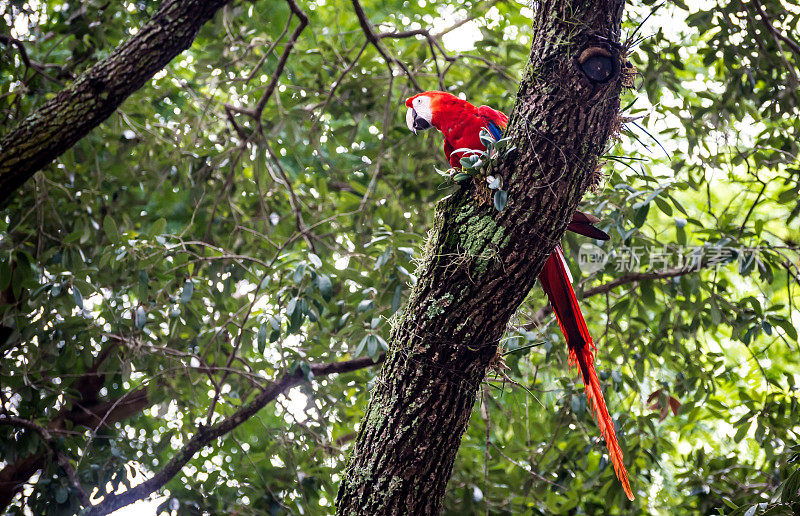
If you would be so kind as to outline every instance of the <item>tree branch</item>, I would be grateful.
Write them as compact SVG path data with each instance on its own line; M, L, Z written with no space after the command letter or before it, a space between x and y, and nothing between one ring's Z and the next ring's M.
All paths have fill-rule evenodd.
M35 173L72 146L113 113L125 99L144 85L151 77L192 44L199 30L228 0L164 0L156 13L136 34L120 45L106 58L94 65L69 86L43 105L0 140L0 204L6 203L12 193Z
M577 293L578 299L584 299L609 292L617 287L623 285L647 280L666 279L678 277L697 272L695 268L676 267L659 271L642 273L638 272L625 274L609 282L586 290L581 293ZM527 330L532 330L536 328L543 322L546 317L552 313L552 306L548 304L536 312L528 323L521 327Z
M800 59L800 45L796 42L776 29L772 24L770 19L760 1L761 0L752 0L757 9L768 30L774 37L779 39L788 45L798 59Z
M107 514L148 496L162 487L178 473L193 457L197 452L216 439L228 433L246 421L271 401L275 400L279 395L300 384L305 380L301 369L297 368L293 371L285 374L268 387L262 390L250 403L216 425L200 429L163 468L150 479L122 493L109 495L100 503L92 508L87 514L93 516ZM367 357L310 366L311 371L315 377L346 373L373 366L385 360L383 353L376 362Z
M292 15L297 16L299 22L292 33L281 56L269 82L254 108L250 109L237 107L225 104L226 109L238 112L252 117L260 128L261 124L261 115L268 101L271 97L275 90L291 53L300 35L309 22L308 16L298 5L294 0L287 0L291 11L290 18L287 22L287 28L291 20Z
M398 65L404 72L417 91L423 91L423 88L419 85L414 76L405 64L401 61L391 56L381 43L381 37L376 33L365 12L359 0L351 0L356 14L368 41L373 45L389 66Z
M23 42L6 34L0 34L0 42L8 46L15 46L19 53L21 59L26 68L31 69L46 79L57 84L62 84L61 82L47 74L43 65L32 60L29 57Z
M75 471L66 455L55 446L53 442L52 436L48 430L32 421L15 417L5 416L0 418L0 425L6 425L18 427L37 432L42 438L50 452L55 456L58 463L67 476L71 484L76 491L82 504L86 505L90 503L89 498L87 494L81 485Z

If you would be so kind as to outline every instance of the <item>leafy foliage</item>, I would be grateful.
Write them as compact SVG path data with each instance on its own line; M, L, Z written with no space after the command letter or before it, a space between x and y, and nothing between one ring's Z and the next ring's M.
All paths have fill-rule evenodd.
M155 474L198 431L229 416L284 373L301 370L304 383L198 453L165 488L164 509L184 513L329 514L347 454L378 368L325 377L314 376L310 366L367 355L378 362L391 324L412 284L433 214L433 203L470 176L481 157L476 153L453 183L434 173L444 163L437 134L415 137L404 128L402 100L416 91L409 74L425 89L446 88L509 113L532 38L526 6L513 2L363 2L385 50L406 66L408 74L368 43L350 2L318 0L300 5L310 18L261 114L248 116L276 71L294 20L285 1L233 2L200 32L193 47L179 56L109 119L21 189L0 216L0 413L52 428L50 441L26 427L0 425L0 460L6 469L35 454L46 454L45 468L14 500L10 513L75 513L80 493L55 452L63 452L82 486L94 499ZM445 506L448 514L518 513L785 514L799 511L798 253L800 170L797 145L800 3L787 1L664 3L629 1L625 26L637 87L625 94L619 140L607 153L598 188L582 208L599 216L613 239L599 247L608 261L598 271L580 274L581 240L570 234L565 240L587 319L599 348L597 365L638 499L629 505L614 479L580 385L568 370L566 347L538 289L531 293L502 342L509 378L489 377L456 463ZM10 41L0 46L0 130L4 133L121 42L154 13L157 1L132 2L8 2L1 5L0 32L21 41L26 56ZM67 411L117 401L142 389L147 407L106 424L53 423ZM486 178L496 209L505 207L501 178ZM398 34L408 29L428 29L432 37ZM676 270L678 257L698 270Z

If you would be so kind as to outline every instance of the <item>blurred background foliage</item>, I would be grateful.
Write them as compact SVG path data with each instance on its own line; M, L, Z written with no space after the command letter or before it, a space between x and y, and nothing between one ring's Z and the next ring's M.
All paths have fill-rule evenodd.
M296 20L283 0L233 1L202 29L191 49L181 54L104 123L24 186L0 214L0 413L45 425L82 397L80 381L97 363L104 376L97 395L106 402L145 388L148 408L112 425L64 427L47 447L35 431L0 425L0 464L6 467L55 445L93 498L153 476L202 425L220 421L252 398L266 383L295 368L369 355L377 359L386 346L391 319L413 284L436 201L456 187L434 171L445 166L438 133L415 137L405 128L403 100L421 88L449 90L510 113L531 43L530 8L514 1L365 0L362 5L380 38L381 52L368 42L349 0L312 0L298 4L311 23L301 32L258 123L249 115L274 75ZM510 370L505 378L490 374L460 450L445 502L445 514L790 514L798 509L800 434L798 324L800 210L798 1L660 2L633 0L626 7L623 35L638 75L624 97L620 134L606 154L599 187L585 198L583 209L600 217L612 241L597 244L608 260L599 270L580 270L579 238L564 238L588 323L598 345L598 366L637 498L627 503L612 472L576 374L567 370L566 346L538 288L530 293L502 342ZM179 514L330 514L345 461L379 365L353 373L310 379L195 456L148 507ZM156 1L0 0L0 132L4 133L133 33L156 11ZM58 461L50 459L14 499L9 514L71 514L79 507L79 493Z

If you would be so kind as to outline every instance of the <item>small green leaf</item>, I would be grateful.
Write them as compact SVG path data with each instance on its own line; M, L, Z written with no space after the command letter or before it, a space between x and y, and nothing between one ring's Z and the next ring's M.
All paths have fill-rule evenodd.
M319 268L322 267L322 262L320 258L315 254L313 253L308 253L308 258L311 263L315 268Z
M460 164L463 169L469 169L474 168L476 164L479 160L478 156L474 155L463 156L460 160Z
M779 203L784 204L794 200L797 198L797 188L791 188L778 194L777 199Z
M391 256L391 249L388 249L377 258L376 263L373 270L377 270L381 267L386 264Z
M763 229L765 222L763 219L756 219L754 223L754 231L757 236L760 236L763 230Z
M149 278L146 270L141 268L138 272L139 293L139 297L142 298L146 297L149 284Z
M302 325L305 316L304 315L302 309L295 309L289 318L288 333L291 334L297 333Z
M58 504L62 504L66 503L69 498L69 490L64 486L60 486L56 489L55 496L55 500Z
M367 338L367 353L369 357L373 359L374 362L376 358L379 342L375 336L376 335L369 335Z
M479 134L479 138L482 144L489 150L493 148L496 142L490 132L484 128L482 128Z
M297 367L303 376L307 381L311 381L314 377L313 372L309 363L305 361L299 363Z
M279 317L271 316L270 316L268 320L273 330L275 330L279 331L280 329L280 325L281 321Z
M365 347L369 337L369 335L367 335L362 338L354 353L354 356L358 356L361 354Z
M367 311L373 308L374 304L372 300L366 299L360 302L357 307L357 313L359 313Z
M266 348L267 334L267 323L262 323L259 328L257 336L257 352L263 355Z
M468 174L463 172L459 172L453 176L453 181L457 182L461 182L469 179L472 177Z
M330 277L325 274L319 273L317 276L317 281L318 287L322 296L325 301L329 301L332 297L332 283Z
M293 274L293 280L295 284L299 284L302 280L305 274L306 268L306 263L301 261L296 268Z
M193 296L194 288L193 282L191 280L187 280L184 285L184 286L180 295L180 303L185 304L189 302Z
M115 242L119 239L119 235L117 225L113 219L110 215L106 215L103 220L103 228L105 233L107 237L110 241Z
M72 289L72 293L73 299L75 303L78 308L82 309L84 308L83 299L82 295L80 291L77 287L73 285Z
M145 325L146 321L146 313L142 305L137 307L135 314L135 325L137 329L143 329Z
M586 404L585 397L581 395L576 395L571 397L571 408L574 414L580 418L584 416L586 408Z
M286 310L288 316L290 317L293 315L296 310L298 303L298 297L294 297L288 302Z
M635 212L633 218L633 224L637 227L641 227L646 221L650 206L650 203L646 203L639 207Z
M665 200L660 197L655 197L654 201L657 206L664 214L668 216L672 216L673 212L672 208Z
M391 313L395 313L399 309L402 299L402 285L398 284L395 288L392 299L391 306Z
M792 340L797 340L798 336L797 330L789 320L785 319L773 319L773 323L774 323L781 327L786 333L788 337Z
M7 261L3 261L0 265L0 291L6 290L11 281L12 273L11 264Z
M501 211L505 208L507 201L508 196L506 190L496 190L493 197L494 205L497 211Z
M156 220L152 225L150 231L150 236L154 236L163 234L166 228L167 223L166 219L162 217Z
M741 425L737 430L733 438L734 442L739 443L746 435L751 425L749 421Z

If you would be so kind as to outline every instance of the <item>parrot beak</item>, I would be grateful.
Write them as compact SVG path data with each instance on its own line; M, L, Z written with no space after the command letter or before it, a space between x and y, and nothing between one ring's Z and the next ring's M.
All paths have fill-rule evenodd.
M415 134L418 134L418 131L426 130L431 128L432 126L428 120L418 114L415 109L409 108L406 115L406 120L408 128Z

